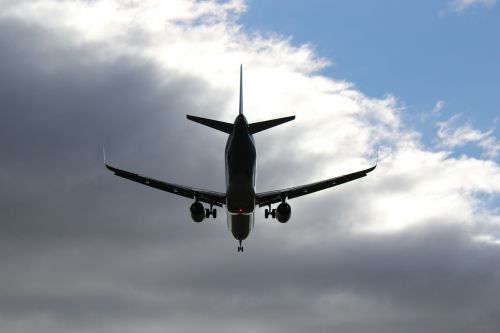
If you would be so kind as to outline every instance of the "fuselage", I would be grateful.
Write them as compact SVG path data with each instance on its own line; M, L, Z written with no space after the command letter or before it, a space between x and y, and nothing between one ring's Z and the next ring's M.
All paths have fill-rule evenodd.
M241 241L247 238L253 228L254 221L255 199L256 154L255 143L253 137L249 132L247 120L243 114L239 114L235 120L232 133L228 138L225 151L226 191L227 222L228 228L236 239Z
M257 204L260 207L267 206L264 213L266 219L270 217L281 223L286 223L291 217L291 208L286 200L312 193L345 183L365 176L375 169L376 165L367 169L309 184L285 189L264 192L256 194L256 149L253 134L269 129L295 119L295 116L282 117L248 124L247 120L243 114L242 66L240 66L240 86L239 113L233 124L208 118L187 115L187 119L220 131L229 135L225 150L226 193L210 191L162 181L124 170L116 168L105 163L106 167L116 175L132 181L194 200L190 207L190 212L192 220L197 223L201 222L205 219L217 217L217 210L213 206L223 207L225 205L227 209L227 225L235 239L239 241L238 252L243 252L242 241L248 237L254 227L254 212ZM274 210L270 205L280 203ZM209 208L204 207L203 203L208 204Z

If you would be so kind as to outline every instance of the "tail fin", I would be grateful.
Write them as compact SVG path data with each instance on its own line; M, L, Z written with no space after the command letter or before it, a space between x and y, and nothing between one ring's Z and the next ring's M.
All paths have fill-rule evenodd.
M193 121L229 134L232 134L233 130L233 124L224 122L195 116L187 115L187 119ZM254 134L259 132L276 126L295 119L295 116L290 116L288 117L279 118L266 121L258 122L249 124L249 133ZM242 65L240 65L240 87L239 110L239 114L242 115L243 113L243 95L242 88L243 90L242 77Z
M295 116L288 116L290 117L285 117L259 122L249 124L249 132L250 134L254 134L261 131L266 130L273 127L284 123L295 119Z
M295 116L281 118L265 121L249 124L249 133L252 134L262 131L295 119ZM242 75L243 77L242 70L242 65L240 65L240 86L239 109L239 114L242 115L243 113L243 92Z
M187 114L187 119L204 125L218 130L224 132L230 135L233 131L233 124L215 120L199 117L188 115Z
M239 107L239 113L240 115L243 114L243 101L242 84L242 65L240 65L240 90Z

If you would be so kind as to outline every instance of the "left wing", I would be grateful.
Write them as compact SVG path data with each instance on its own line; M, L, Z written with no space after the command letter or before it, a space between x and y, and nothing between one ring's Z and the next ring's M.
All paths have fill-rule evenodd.
M376 168L377 165L367 169L333 178L305 185L284 189L273 191L258 193L256 195L256 203L261 207L282 201L284 199L290 199L305 195L342 184L365 176Z
M206 203L221 207L226 204L226 194L218 192L203 190L161 181L116 168L105 163L106 168L112 171L117 176L131 180L138 183L181 196L193 199L197 198L199 200Z

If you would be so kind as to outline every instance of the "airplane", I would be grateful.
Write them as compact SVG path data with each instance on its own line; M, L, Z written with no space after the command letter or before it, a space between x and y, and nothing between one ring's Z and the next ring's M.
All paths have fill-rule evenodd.
M226 193L204 190L162 181L113 167L104 161L105 166L117 176L161 190L194 200L190 207L191 220L198 223L211 216L215 219L218 211L213 206L222 207L226 206L227 216L227 225L229 230L238 242L238 252L243 252L242 241L248 237L254 226L254 216L256 207L267 207L264 212L264 216L267 220L270 217L281 223L287 223L291 216L291 206L286 201L302 196L346 183L365 176L376 168L378 163L367 169L300 186L265 192L256 193L256 150L253 135L260 132L293 120L296 116L291 116L253 123L249 123L243 113L243 69L240 65L239 112L233 124L211 119L187 115L187 119L223 132L229 135L225 149L225 167ZM272 208L272 204L280 203L276 208ZM211 208L205 208L203 203L207 204Z

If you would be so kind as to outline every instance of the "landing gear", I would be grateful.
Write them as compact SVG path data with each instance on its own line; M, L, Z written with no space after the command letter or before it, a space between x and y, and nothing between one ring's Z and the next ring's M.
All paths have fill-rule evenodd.
M211 208L214 206L210 205L210 208L206 208L205 211L205 217L208 218L209 218L211 214L215 220L216 216L217 218L217 210L215 208Z
M238 252L243 252L244 248L243 250L242 241L243 240L239 240L239 245L237 249Z
M270 215L273 219L276 218L276 209L271 209L271 205L270 204L268 209L267 207L265 210L265 217L267 220Z

